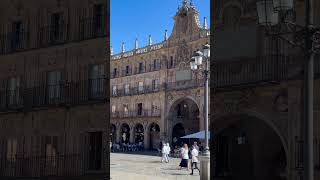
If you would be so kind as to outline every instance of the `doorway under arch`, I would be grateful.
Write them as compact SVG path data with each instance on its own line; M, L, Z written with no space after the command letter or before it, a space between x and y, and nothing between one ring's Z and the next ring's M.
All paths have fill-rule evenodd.
M154 123L153 122L150 126L149 132L150 134L150 150L157 150L159 148L160 138L160 126L158 124Z
M214 177L218 178L234 180L253 180L257 179L262 180L286 180L286 174L287 162L286 151L282 140L274 129L262 120L257 118L244 115L238 115L218 120L214 125L214 144L215 150Z
M116 140L116 125L112 124L111 123L110 136L110 140L113 144Z
M172 146L174 147L179 146L177 147L181 147L182 143L184 143L184 140L179 137L185 136L185 130L182 124L180 123L176 124L173 128L172 133Z
M144 140L144 130L143 125L139 123L140 124L136 124L135 127L134 131L135 139L135 143L139 143L142 142L143 144Z
M129 143L130 137L130 128L128 124L125 123L121 125L121 142L126 144Z

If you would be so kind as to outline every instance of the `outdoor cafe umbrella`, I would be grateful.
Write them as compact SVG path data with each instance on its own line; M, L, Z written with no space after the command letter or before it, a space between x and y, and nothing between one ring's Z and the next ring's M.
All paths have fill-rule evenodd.
M200 131L196 133L190 134L179 138L192 139L205 139L205 131L203 130L204 131ZM210 130L208 133L208 139L210 139Z

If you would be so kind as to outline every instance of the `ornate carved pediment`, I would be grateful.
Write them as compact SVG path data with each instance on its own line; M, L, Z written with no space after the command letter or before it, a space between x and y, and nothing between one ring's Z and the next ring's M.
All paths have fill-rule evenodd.
M180 62L187 62L185 63L189 62L190 56L189 49L188 45L184 39L183 41L180 45L177 53L179 63Z
M256 96L254 96L254 92L251 90L246 90L242 91L232 92L227 92L220 95L214 96L212 102L213 100L213 107L214 107L213 111L220 114L221 113L225 114L239 111L242 109L247 108L252 105L255 104Z

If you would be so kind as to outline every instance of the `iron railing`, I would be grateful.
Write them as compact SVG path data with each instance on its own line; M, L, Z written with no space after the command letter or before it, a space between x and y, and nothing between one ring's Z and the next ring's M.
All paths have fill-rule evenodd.
M112 118L125 118L142 117L160 117L161 113L160 111L144 110L138 111L139 110L135 111L120 111L112 112L111 115Z
M303 163L304 157L304 150L303 152L304 145L304 141L297 138L295 140L294 150L295 156L295 169L299 171L302 171L304 166L304 161ZM320 139L318 138L314 138L314 168L316 169L320 169Z
M258 57L253 59L247 60L239 60L231 62L214 62L211 80L211 84L213 88L221 88L239 86L254 84L254 85L263 82L277 82L283 80L288 80L288 58L284 56L265 56L263 57Z
M107 96L106 82L108 82L104 77L99 79L92 79L74 82L70 82L62 83L51 85L44 84L32 88L28 88L18 87L14 90L6 90L0 91L0 112L14 111L19 110L24 110L28 111L34 108L53 106L59 106L63 105L68 106L100 102L104 102Z
M28 48L29 34L29 32L25 31L21 31L19 32L11 32L4 34L0 34L0 54L4 54L11 53L15 52L22 51Z
M40 28L39 31L39 47L46 47L50 46L55 45L66 43L69 39L68 35L69 33L69 24L65 23L61 23L53 26L45 26Z
M134 95L145 94L159 92L164 86L165 85L149 86L151 85L147 86L146 85L144 86L140 86L142 87L137 86L129 88L127 90L124 88L118 89L115 91L114 92L111 88L111 97L131 96Z
M149 64L147 67L145 64L141 70L139 70L139 67L130 67L128 72L127 73L126 69L122 70L123 71L119 71L115 74L113 71L111 74L111 78L118 78L128 76L139 74L147 73L156 71L160 71L162 69L161 65L157 64L158 65L153 64Z
M35 178L56 177L54 178L61 177L78 177L83 176L87 174L89 169L87 168L88 160L83 155L79 154L68 154L66 155L44 156L29 156L25 157L22 155L18 156L6 157L7 156L0 157L0 179L5 178Z

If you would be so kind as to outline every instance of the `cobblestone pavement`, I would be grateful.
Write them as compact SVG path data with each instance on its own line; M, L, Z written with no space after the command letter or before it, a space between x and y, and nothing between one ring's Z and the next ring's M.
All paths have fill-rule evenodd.
M111 159L110 164L110 174L112 180L200 180L199 172L195 169L194 175L190 175L191 170L188 171L184 170L179 170L180 159L175 158L171 158L169 163L160 163L161 157L158 156L142 155L126 154L118 153L111 153L110 156Z

